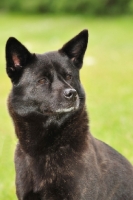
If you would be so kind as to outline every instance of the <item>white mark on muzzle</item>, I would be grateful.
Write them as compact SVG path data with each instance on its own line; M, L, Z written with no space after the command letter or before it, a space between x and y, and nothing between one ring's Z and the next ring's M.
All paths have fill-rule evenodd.
M56 113L61 113L70 112L78 109L79 107L79 98L75 107L65 108L61 108L56 110Z
M67 108L63 109L64 108L56 110L57 113L69 112L75 109L74 107L69 107L71 108Z

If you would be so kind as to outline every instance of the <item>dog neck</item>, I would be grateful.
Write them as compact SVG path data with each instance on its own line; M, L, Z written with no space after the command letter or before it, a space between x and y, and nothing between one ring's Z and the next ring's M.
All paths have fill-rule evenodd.
M22 150L31 156L35 156L47 154L47 153L52 152L58 151L59 148L67 146L67 147L70 146L73 151L79 152L83 152L86 148L87 143L88 139L88 118L87 113L85 108L84 108L73 113L69 121L69 116L68 118L67 114L63 116L57 115L51 116L47 116L40 114L36 113L32 113L26 116L21 116L14 112L12 108L11 107L9 108L15 127L15 131L19 141ZM64 119L67 118L67 120Z

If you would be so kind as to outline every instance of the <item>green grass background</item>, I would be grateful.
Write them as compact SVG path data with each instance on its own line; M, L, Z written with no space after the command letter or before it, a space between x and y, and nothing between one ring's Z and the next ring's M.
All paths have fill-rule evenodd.
M14 181L15 177L13 157L16 141L12 123L8 113L6 104L7 100L7 97L11 87L10 81L5 72L5 43L9 36L14 36L27 46L31 52L35 52L42 53L46 51L56 50L61 47L64 43L70 39L83 29L85 28L89 29L90 35L89 45L84 60L84 66L81 71L81 79L87 94L86 100L90 118L90 128L93 135L107 143L119 151L133 163L133 17L131 16L119 17L95 18L84 16L78 16L38 15L29 16L25 15L17 15L1 14L0 17L0 200L10 199L11 200L15 200L15 186Z

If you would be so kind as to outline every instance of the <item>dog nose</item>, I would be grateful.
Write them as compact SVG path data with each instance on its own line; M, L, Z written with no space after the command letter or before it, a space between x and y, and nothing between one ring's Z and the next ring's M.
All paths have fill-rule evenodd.
M74 101L76 98L77 93L75 89L70 89L72 88L68 89L65 89L64 92L64 97L69 100L73 99Z

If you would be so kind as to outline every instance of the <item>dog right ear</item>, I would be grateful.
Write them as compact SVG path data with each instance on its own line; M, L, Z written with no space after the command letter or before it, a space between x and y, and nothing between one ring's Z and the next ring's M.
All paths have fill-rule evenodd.
M80 33L70 40L65 44L63 46L59 51L60 52L67 55L74 65L79 69L82 67L83 59L87 46L88 42L88 30L86 29L80 32Z
M34 54L32 54L27 50L25 46L21 44L18 40L13 37L11 37L7 40L6 47L6 70L8 75L13 83L16 83L18 81L22 74L22 72L25 67L31 60Z

